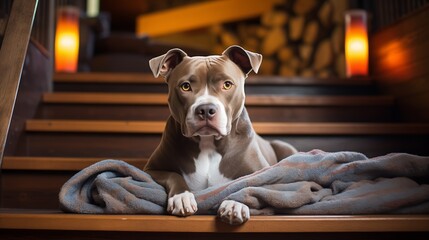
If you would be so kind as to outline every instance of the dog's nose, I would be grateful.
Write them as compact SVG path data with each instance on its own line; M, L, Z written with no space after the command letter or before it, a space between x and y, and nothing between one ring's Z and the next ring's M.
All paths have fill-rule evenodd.
M217 111L217 109L216 105L212 104L200 104L195 110L195 115L197 116L202 120L208 120L212 119L215 115Z

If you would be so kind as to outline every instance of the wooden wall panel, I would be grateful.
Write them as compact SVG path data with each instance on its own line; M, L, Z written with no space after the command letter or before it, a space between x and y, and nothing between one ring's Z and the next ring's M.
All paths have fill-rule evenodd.
M429 42L429 28L427 27L429 23L429 5L426 6L391 25L375 33L370 39L370 60L371 72L373 76L380 84L383 91L396 97L401 120L406 121L429 122Z
M44 49L39 47L41 46L31 40L26 55L26 62L25 62L16 100L5 149L5 155L10 155L14 153L17 147L18 142L23 133L24 129L25 121L30 118L34 117L35 114L42 97L42 93L48 91L50 83L49 73L50 65L50 58L43 54Z

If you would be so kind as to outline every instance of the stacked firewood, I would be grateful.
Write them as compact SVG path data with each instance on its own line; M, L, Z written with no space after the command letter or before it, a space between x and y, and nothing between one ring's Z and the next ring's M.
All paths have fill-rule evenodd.
M256 19L226 24L213 27L212 32L217 35L218 43L214 48L213 52L219 53L228 46L238 44L250 50L264 54L264 59L260 69L261 74L270 75L316 77L345 76L344 37L344 13L347 7L347 1L341 0L280 0L277 6Z

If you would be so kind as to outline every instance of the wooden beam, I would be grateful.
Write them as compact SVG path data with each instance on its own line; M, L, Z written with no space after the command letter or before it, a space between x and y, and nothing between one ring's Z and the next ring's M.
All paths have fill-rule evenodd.
M394 99L389 96L295 96L273 95L246 95L246 106L392 106L394 103ZM167 94L137 93L98 93L76 92L56 92L54 93L47 93L43 94L43 102L48 103L87 104L127 104L150 105L167 105Z
M3 156L6 141L17 93L29 41L34 17L36 12L38 0L15 0L13 2L9 18L6 27L2 44L0 50L0 119L0 167Z
M302 123L258 122L254 122L253 126L256 132L263 135L396 135L400 134L423 135L429 134L429 124L419 123L334 123ZM165 122L157 121L107 121L85 120L28 120L26 123L26 131L53 132L81 132L104 133L120 133L159 134L163 133L165 126Z
M67 230L90 231L124 231L147 232L238 232L258 232L262 233L267 232L297 233L332 232L426 232L429 228L429 215L383 215L329 216L252 216L250 220L244 224L239 226L232 226L221 222L214 216L192 216L184 218L180 217L161 215L154 216L142 215L99 215L83 214L45 213L31 213L31 211L16 213L8 211L0 213L0 229L21 229L44 230Z
M234 21L259 16L263 13L273 8L273 6L277 0L266 0L262 1L258 0L229 0L227 1L209 1L176 8L150 14L143 14L137 17L136 24L136 34L139 36L143 36L147 35L153 37L205 27L221 23Z

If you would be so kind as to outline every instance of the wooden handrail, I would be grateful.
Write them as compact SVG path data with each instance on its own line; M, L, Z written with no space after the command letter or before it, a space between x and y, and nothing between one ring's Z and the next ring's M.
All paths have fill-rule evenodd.
M14 0L6 27L3 42L0 51L0 134L0 167L2 160L6 141L11 119L19 85L30 36L34 17L36 12L38 0Z

